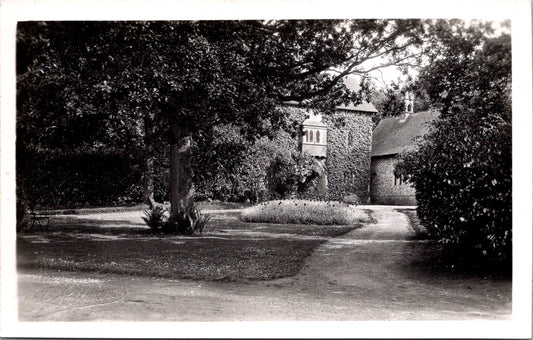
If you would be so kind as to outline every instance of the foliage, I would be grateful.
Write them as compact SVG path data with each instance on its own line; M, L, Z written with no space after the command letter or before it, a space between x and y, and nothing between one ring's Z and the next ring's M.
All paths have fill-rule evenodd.
M328 199L333 200L342 200L344 196L355 194L362 200L366 201L368 198L368 188L370 184L370 159L372 136L372 129L371 116L366 114L355 114L352 112L339 112L332 115L324 117L324 122L329 126L335 127L328 131L328 156L326 160L326 164L328 179Z
M109 151L105 153L83 152L57 152L47 151L37 152L18 150L17 155L17 173L25 175L19 177L24 179L18 187L23 191L27 201L45 208L68 208L85 206L126 204L140 201L140 183L141 173L138 165L138 160L120 151Z
M314 166L314 162L310 156L298 153L298 135L301 130L301 123L305 117L305 111L290 107L283 107L286 116L284 124L286 128L273 132L270 138L265 136L253 142L247 141L244 135L233 125L222 125L213 129L210 140L196 140L192 166L197 169L204 169L194 173L195 191L197 199L213 199L257 202L276 197L278 194L272 191L272 175L271 168L276 159L285 159L291 165L285 170L290 172L291 183L287 184L291 190L285 194L303 194L313 183L312 178Z
M392 117L400 115L405 112L404 95L400 88L400 83L393 82L386 88L381 90L381 96L376 95L374 96L377 100L373 101L373 103L376 107L383 117Z
M267 185L272 195L277 198L286 198L298 194L304 194L316 182L315 180L319 175L316 164L313 158L307 154L302 154L298 152L294 152L288 155L279 155L274 158L267 170Z
M272 162L267 170L267 182L269 187L274 195L284 198L296 191L296 187L299 181L295 169L297 166L291 157L278 155Z
M150 228L154 233L161 232L165 227L166 223L168 223L168 209L165 209L162 205L158 205L144 211L145 216L142 217L144 221Z
M177 234L186 235L190 235L196 232L202 233L210 219L208 215L201 214L195 207L191 208L183 209L180 213L177 218L170 218L169 206L160 204L144 211L143 220L150 228L153 233Z
M351 205L357 205L361 204L361 200L360 199L357 195L353 194L349 195L348 195L343 198L342 202Z
M206 138L215 125L232 124L239 128L248 141L282 128L285 114L278 105L284 101L296 101L329 111L342 102L361 102L361 94L349 90L339 81L349 74L366 74L370 69L364 67L366 61L381 56L391 56L384 64L398 63L410 57L409 47L420 42L421 20L304 20L248 21L61 22L28 22L19 24L17 43L17 147L30 150L67 149L101 151L112 148L126 149L145 164L139 164L146 189L151 187L150 155L162 145L170 145L173 150L183 150L178 143ZM171 177L170 186L175 188L178 182L191 183L192 170L178 168L188 166L191 154L187 152L179 163L175 158L170 164ZM184 190L170 190L172 207L190 206L182 202L193 193L191 184Z
M417 78L414 80L409 77L406 81L400 82L393 82L385 88L376 91L372 95L372 102L380 113L372 118L375 127L382 118L399 116L405 112L405 101L404 101L406 92L410 92L414 98L414 103L413 112L419 112L428 110L431 104L427 94Z
M208 222L210 217L206 215L202 215L195 207L188 207L181 210L177 216L172 216L164 226L164 232L167 233L176 234L191 235L197 232L202 233Z
M355 207L341 202L331 201L322 201L300 200L294 199L292 200L285 200L269 201L244 209L240 216L241 220L248 222L283 223L296 224L339 225L348 225L360 223L369 223L371 220L366 212Z
M254 143L248 142L235 126L223 125L213 129L212 138L206 141L197 140L194 147L193 158L193 168L198 169L203 169L203 171L195 171L194 176L196 198L201 200L210 199L217 199L225 201L243 201L248 200L253 201L262 200L267 194L267 189L264 182L265 170L268 165L268 159L272 153L276 152L277 145L282 151L285 147L277 143L275 138L270 146L267 139L262 139Z
M455 21L440 21L432 28L436 45L439 52L431 56L431 63L421 71L421 80L433 102L441 107L441 118L435 124L428 135L420 142L418 151L403 155L397 170L406 175L415 186L420 220L430 235L445 245L452 255L468 260L477 259L494 259L506 262L511 259L512 241L511 116L511 42L509 33L490 38L486 27L473 25L466 27Z

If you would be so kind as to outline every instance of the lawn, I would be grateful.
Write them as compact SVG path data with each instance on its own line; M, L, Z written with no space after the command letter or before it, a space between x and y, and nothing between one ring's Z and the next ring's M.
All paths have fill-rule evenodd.
M238 219L238 212L218 212L213 214L206 230L202 235L186 237L182 236L162 236L149 234L148 229L135 219L130 219L130 225L125 227L129 219L118 220L106 220L105 212L97 219L74 218L71 216L53 217L49 228L31 233L18 233L17 238L17 264L20 271L50 270L98 272L179 279L245 281L250 280L267 280L295 275L301 268L306 257L323 242L352 230L361 225L347 225L343 226L247 223ZM143 214L138 211L129 213L137 218Z
M421 224L417 215L417 213L415 209L395 209L396 211L401 212L406 215L409 220L410 225L416 234L412 237L415 239L428 239L428 235L427 231Z

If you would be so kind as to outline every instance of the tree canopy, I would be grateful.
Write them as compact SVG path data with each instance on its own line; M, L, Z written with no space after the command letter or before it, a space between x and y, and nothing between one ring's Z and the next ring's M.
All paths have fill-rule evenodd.
M180 119L182 127L196 133L221 123L241 125L253 133L269 133L271 126L282 123L282 113L277 109L282 101L308 101L332 109L337 102L359 99L357 95L346 90L339 81L348 74L363 74L369 70L362 68L363 63L378 56L389 54L398 60L405 57L406 47L419 42L420 21L357 20L353 21L320 20L314 21L121 22L32 22L19 24L17 68L19 76L19 108L21 123L40 122L33 126L39 133L27 134L23 138L47 138L46 145L89 144L97 140L103 143L132 145L139 137L139 126L143 122L164 120L171 116ZM20 134L31 128L29 124L21 124Z
M17 131L20 148L77 150L115 148L150 154L157 143L166 142L171 144L171 179L172 215L189 205L192 188L188 146L192 138L206 138L212 127L222 124L231 124L240 128L244 135L252 139L283 127L287 120L279 105L285 101L297 101L327 111L342 102L360 102L361 93L354 93L343 86L341 80L348 74L364 74L381 64L366 67L367 62L387 56L391 59L383 63L400 63L412 57L409 47L420 42L421 20L277 20L271 21L90 22L31 22L19 24L17 55L18 86L17 108L18 112Z

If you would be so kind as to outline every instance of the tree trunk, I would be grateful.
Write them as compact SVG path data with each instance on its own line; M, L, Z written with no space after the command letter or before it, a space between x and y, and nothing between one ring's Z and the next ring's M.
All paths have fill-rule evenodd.
M154 191L154 158L153 153L149 152L144 156L142 167L142 201L145 203L152 203Z
M154 208L156 203L154 199L154 165L155 161L153 144L153 137L154 133L152 121L150 118L150 113L146 108L143 112L143 117L142 121L143 125L143 145L144 145L142 169L142 199L144 203L148 203L151 209Z
M191 144L192 136L186 130L182 128L177 120L171 121L171 139L170 162L170 202L171 204L170 219L175 220L179 218L181 212L194 208L194 203L193 198L194 192L192 180L192 172L190 163L191 151Z

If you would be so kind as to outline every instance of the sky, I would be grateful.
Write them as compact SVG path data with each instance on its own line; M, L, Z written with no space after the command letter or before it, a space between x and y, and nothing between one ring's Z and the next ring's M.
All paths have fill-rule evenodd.
M397 67L393 66L388 67L376 70L370 73L371 78L372 78L377 89L381 88L385 88L393 82L406 81L408 77L408 75L403 74ZM476 21L487 22L492 23L492 27L494 30L494 35L497 36L503 33L511 33L508 20L484 20L476 19ZM413 79L418 75L418 71L414 68L409 69L409 74ZM372 64L368 65L370 67L380 62L382 62L385 60L377 60ZM469 19L463 20L467 22L473 21Z

